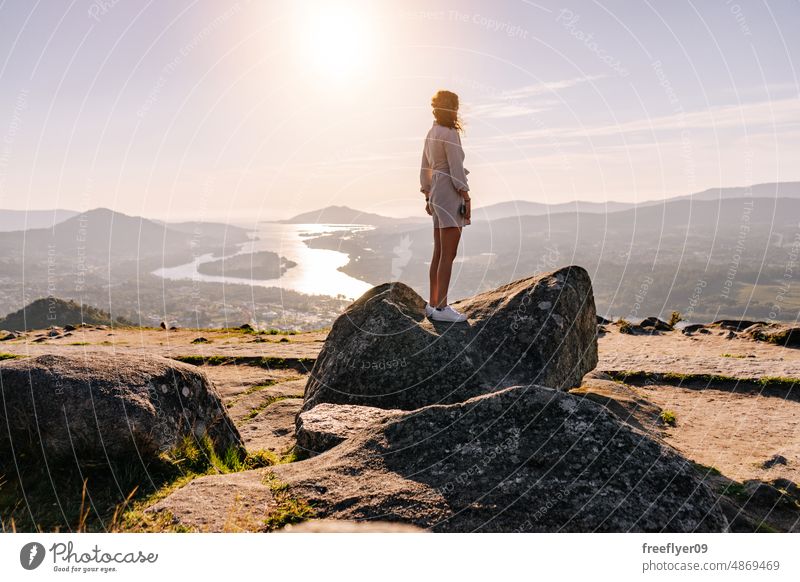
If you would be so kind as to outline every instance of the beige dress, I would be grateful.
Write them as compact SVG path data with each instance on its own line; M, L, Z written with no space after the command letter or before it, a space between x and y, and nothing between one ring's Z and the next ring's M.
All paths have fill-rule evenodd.
M458 131L438 124L434 122L426 137L423 150L420 175L421 191L429 195L429 201L432 211L434 228L462 227L471 223L460 214L462 198L458 191L469 190L466 175L470 172L462 166L465 156Z

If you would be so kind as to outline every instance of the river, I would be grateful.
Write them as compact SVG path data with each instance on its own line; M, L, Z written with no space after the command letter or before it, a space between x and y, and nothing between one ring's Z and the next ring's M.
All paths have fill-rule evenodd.
M200 264L220 259L209 254L199 256L192 262L173 267L157 269L153 274L168 279L191 280L276 287L308 294L320 294L334 297L343 296L348 299L355 299L371 288L370 284L352 277L338 270L349 262L349 256L339 251L309 248L304 240L329 233L345 231L353 232L374 228L365 225L289 224L263 222L255 226L253 232L256 238L252 241L243 245L238 252L227 256L262 251L272 251L298 264L285 272L280 278L264 280L200 274L197 269Z

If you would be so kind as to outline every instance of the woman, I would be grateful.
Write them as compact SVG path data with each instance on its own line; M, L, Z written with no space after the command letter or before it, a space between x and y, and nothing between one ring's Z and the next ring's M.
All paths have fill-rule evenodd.
M425 139L420 173L421 191L426 196L426 212L433 217L434 246L429 275L430 279L430 298L425 308L427 317L437 321L460 322L468 318L448 305L448 294L453 262L456 256L462 228L470 223L471 213L471 204L466 176L469 172L463 166L464 155L459 134L463 129L458 115L459 99L454 92L440 90L433 97L431 103L435 120Z

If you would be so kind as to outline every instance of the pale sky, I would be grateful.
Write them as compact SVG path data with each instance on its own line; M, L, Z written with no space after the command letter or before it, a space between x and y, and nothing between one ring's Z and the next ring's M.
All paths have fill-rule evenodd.
M160 219L269 220L337 203L396 217L422 213L418 174L422 141L431 123L429 100L434 91L444 87L460 94L466 129L463 139L475 206L516 199L555 203L578 199L632 201L670 197L714 187L800 179L800 37L800 3L795 0L613 1L374 1L278 2L266 1L0 0L0 208L83 210L100 206Z

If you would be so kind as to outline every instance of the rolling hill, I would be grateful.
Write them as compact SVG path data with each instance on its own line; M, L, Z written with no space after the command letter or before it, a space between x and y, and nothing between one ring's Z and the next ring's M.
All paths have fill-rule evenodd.
M51 326L77 325L82 323L96 325L131 325L128 321L121 318L113 318L109 313L88 305L82 305L72 300L68 301L52 297L37 299L18 311L10 314L0 320L0 330L23 331L27 329L45 329Z

